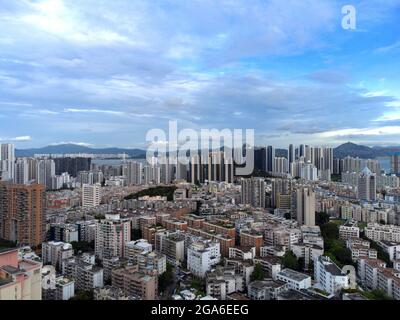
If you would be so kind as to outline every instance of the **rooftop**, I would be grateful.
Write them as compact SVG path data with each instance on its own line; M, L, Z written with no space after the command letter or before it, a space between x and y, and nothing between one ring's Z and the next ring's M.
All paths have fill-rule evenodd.
M278 275L293 279L297 281L302 281L308 278L310 278L311 277L307 275L296 271L288 268L284 269L278 274Z

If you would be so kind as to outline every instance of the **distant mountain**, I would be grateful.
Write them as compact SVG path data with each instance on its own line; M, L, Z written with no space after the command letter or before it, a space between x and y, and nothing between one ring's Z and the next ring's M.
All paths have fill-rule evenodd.
M121 154L126 153L128 156L136 158L144 158L146 154L146 150L136 149L114 148L92 148L84 146L73 144L61 144L59 145L55 145L47 146L42 148L24 149L16 149L15 152L17 157L31 157L35 154L76 154L80 153L101 154Z
M343 158L347 156L363 158L364 159L373 159L379 157L390 156L394 153L400 152L400 147L393 146L387 147L383 147L379 146L371 147L360 145L355 144L350 142L343 144L334 149L334 158Z
M58 145L52 145L41 148L25 149L16 149L15 153L17 157L31 157L35 154L76 154L80 153L103 154L121 154L126 153L128 157L137 158L145 158L146 154L146 150L138 149L114 148L116 147L106 148L93 148L85 146L73 144L62 144ZM333 151L335 158L343 158L347 156L363 158L364 159L372 159L379 157L389 156L395 153L400 153L400 146L393 146L383 147L379 146L371 147L356 144L349 142L336 147ZM274 151L277 157L287 157L287 150L278 148Z

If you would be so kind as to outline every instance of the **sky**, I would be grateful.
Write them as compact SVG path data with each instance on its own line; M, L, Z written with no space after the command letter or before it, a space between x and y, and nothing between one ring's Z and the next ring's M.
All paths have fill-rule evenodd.
M177 121L179 129L254 129L256 145L286 146L290 143L335 146L348 141L366 145L400 145L400 0L331 1L309 0L241 0L152 0L84 0L80 1L52 0L0 0L0 142L12 142L19 148L41 147L52 144L75 143L97 147L146 147L146 132L155 128L167 129L169 121ZM342 7L349 4L356 9L356 30L342 28Z

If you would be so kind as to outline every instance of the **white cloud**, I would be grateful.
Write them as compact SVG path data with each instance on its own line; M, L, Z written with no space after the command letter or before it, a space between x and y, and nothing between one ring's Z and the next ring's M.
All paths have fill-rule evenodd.
M375 49L375 52L378 53L385 53L390 52L394 50L400 49L400 41L398 41L390 45L382 47Z
M71 142L62 142L52 143L49 145L53 146L69 144L77 145L87 147L93 147L93 144L88 143L84 142L73 142L69 141Z
M19 137L5 138L1 138L0 136L0 141L9 142L25 142L33 140L31 136L17 136Z
M122 116L127 114L124 112L111 110L95 109L81 109L69 108L65 108L64 111L66 113L100 113L114 115Z
M391 135L400 134L400 126L383 126L385 127L367 128L353 128L336 130L328 131L316 134L317 135L322 138L330 138L350 136L354 135L355 136L372 136Z

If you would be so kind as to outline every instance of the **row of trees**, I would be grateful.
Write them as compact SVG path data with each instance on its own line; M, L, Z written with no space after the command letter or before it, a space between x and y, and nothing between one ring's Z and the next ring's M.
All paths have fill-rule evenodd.
M125 197L125 200L136 199L140 198L138 197L149 196L153 197L156 196L166 196L168 201L173 201L173 197L174 193L177 188L178 187L172 186L156 186L158 187L149 188L129 195Z
M351 251L347 248L344 240L339 239L339 227L337 223L332 222L326 222L327 218L325 213L317 213L316 218L316 222L320 223L321 233L324 240L324 247L325 255L329 257L335 263L341 268L345 265L354 265L351 254ZM329 215L327 220L329 221Z

